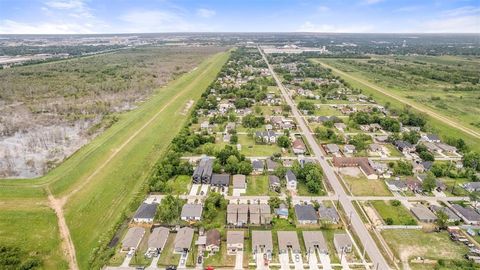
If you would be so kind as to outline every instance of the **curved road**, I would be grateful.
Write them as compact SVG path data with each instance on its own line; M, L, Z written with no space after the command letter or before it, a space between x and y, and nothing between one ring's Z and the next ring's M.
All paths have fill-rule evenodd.
M299 127L311 147L312 151L319 162L327 179L338 197L338 199L346 213L351 215L351 225L359 238L374 266L374 268L382 270L390 269L388 264L361 219L353 205L350 198L346 193L332 168L327 162L319 146L312 135L312 134L292 99L274 71L260 47L258 48L279 88L287 103L291 108L293 114L297 121Z

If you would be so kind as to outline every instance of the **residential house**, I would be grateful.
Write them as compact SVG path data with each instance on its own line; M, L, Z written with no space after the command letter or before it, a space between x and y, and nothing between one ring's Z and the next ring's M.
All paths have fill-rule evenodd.
M194 229L187 227L181 227L177 232L174 241L174 251L172 251L176 254L181 254L190 251L192 242L193 240L194 233Z
M294 206L296 218L298 223L303 225L310 224L316 224L318 220L318 217L316 212L312 205L302 205L298 204Z
M268 158L266 161L266 165L268 173L269 172L274 172L277 167L278 169L278 165L279 166L277 162L272 160L273 159Z
M386 180L386 184L390 191L395 192L407 191L408 189L407 183L405 181L401 180Z
M328 254L328 246L323 235L322 231L303 231L302 233L307 254L315 254L316 249L317 250L322 254Z
M297 138L293 141L292 146L293 152L298 155L299 154L304 154L306 151L306 147L302 139L301 138Z
M436 134L426 134L422 136L422 139L428 142L435 143L440 143L441 140L440 139Z
M227 230L227 254L230 255L236 255L238 251L243 251L244 249L244 231L233 231L229 230L228 232Z
M271 231L252 231L252 253L254 254L261 253L259 254L264 253L271 254L273 251L273 244Z
M206 241L205 250L213 254L219 251L220 249L221 238L220 233L219 231L215 229L211 229L206 232Z
M470 207L464 207L458 204L452 204L452 210L463 219L465 223L469 224L476 225L480 224L480 214Z
M232 180L233 188L233 194L238 194L246 193L247 184L246 181L246 177L245 175L237 174L235 175L233 175L233 182Z
M122 241L121 251L124 252L128 252L133 251L137 249L145 233L145 228L141 227L133 227L129 228L125 236Z
M334 123L334 127L339 130L339 131L344 132L347 127L344 123L338 122L340 123Z
M416 179L414 179L410 178L406 180L407 185L408 189L415 193L419 193L423 192L422 182Z
M480 191L480 182L470 182L466 183L462 185L464 189L468 191L469 192Z
M270 130L267 131L256 131L255 136L257 139L263 142L269 144L275 144L278 136L274 131Z
M228 204L227 209L227 224L228 224L241 227L246 225L248 222L248 217L249 205L247 204Z
M211 185L215 187L224 188L228 187L230 183L230 175L228 174L212 174L211 181Z
M335 208L331 207L325 207L324 205L320 205L319 209L318 210L319 218L320 222L336 224L339 222L340 218Z
M432 223L436 221L437 219L436 215L426 207L422 205L419 205L412 207L410 210L417 219L421 222L428 223Z
M281 254L287 253L288 254L290 250L295 254L300 254L301 252L300 244L299 243L298 236L296 231L277 231L278 240L279 252Z
M296 191L297 187L297 179L294 173L289 169L288 169L285 176L287 183L287 190L294 191Z
M201 220L203 210L203 206L200 204L190 204L186 203L188 204L183 205L181 213L181 220L193 222Z
M168 228L162 227L155 227L152 231L149 237L148 242L148 246L146 254L147 257L156 257L160 254L164 247L167 241L170 232Z
M213 159L211 159L207 157L202 157L204 158L201 158L199 163L197 167L195 169L192 176L192 180L194 184L210 184L210 182L213 170Z
M410 143L406 141L400 140L398 140L394 142L395 147L400 151L404 153L410 153L415 151L415 146Z
M333 240L336 251L340 254L344 253L348 253L352 252L353 245L352 241L349 236L345 233L336 233L334 234L334 238Z
M335 155L339 154L340 150L337 144L326 144L324 147L325 151L329 154Z
M256 174L260 174L264 172L264 161L262 160L252 160L253 173Z
M133 220L136 223L145 223L152 224L158 207L158 203L142 203L137 210L134 215Z
M454 222L461 221L461 218L456 214L449 208L447 207L443 207L435 205L431 205L430 207L430 211L431 210L435 213L442 211L443 212L448 216L448 222Z
M276 176L274 175L268 175L269 185L270 190L272 190L278 192L280 191L281 185L280 179Z

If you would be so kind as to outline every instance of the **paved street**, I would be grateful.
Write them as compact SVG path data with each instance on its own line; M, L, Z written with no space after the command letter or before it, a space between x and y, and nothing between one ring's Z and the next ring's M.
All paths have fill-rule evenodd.
M304 120L301 116L296 106L296 105L290 97L287 91L281 82L261 49L259 47L259 50L268 66L269 69L279 88L287 103L291 108L293 115L297 120L299 129L303 132L306 139L313 153L318 160L324 172L325 177L329 182L336 194L346 214L351 212L351 224L363 245L366 249L367 253L374 265L380 269L389 269L388 264L368 231L365 225L356 211L350 199L347 195L336 175L333 170L324 158L323 153L311 133Z

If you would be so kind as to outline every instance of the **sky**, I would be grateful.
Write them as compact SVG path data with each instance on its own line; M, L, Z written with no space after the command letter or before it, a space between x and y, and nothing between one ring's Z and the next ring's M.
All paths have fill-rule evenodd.
M324 32L335 33L339 32L350 33L480 33L480 0L316 0L182 0L173 1L169 0L0 0L0 34L82 34L105 33L148 33L171 32Z

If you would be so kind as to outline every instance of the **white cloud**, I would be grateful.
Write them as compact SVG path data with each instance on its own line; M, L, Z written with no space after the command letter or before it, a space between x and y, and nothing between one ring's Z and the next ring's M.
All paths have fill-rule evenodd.
M475 14L480 15L480 9L479 7L469 6L463 6L465 7L461 7L449 10L444 11L443 14L445 16L449 16L449 17L465 15L471 14Z
M466 16L462 16L446 18L440 18L428 21L427 21L421 25L423 32L434 33L480 33L480 17L473 15Z
M53 1L48 1L44 4L47 5L49 7L57 9L67 10L70 9L80 9L85 8L85 4L84 1L80 0L51 0Z
M216 13L215 11L210 9L200 8L201 9L197 9L197 15L203 18L209 18L215 15Z
M384 0L363 0L363 4L370 5L376 4L383 1Z
M299 27L297 31L300 32L313 32L336 33L361 33L372 32L373 28L369 25L342 26L338 25L326 24L314 24L308 21L307 21Z
M79 34L87 34L94 33L99 30L88 24L64 23L53 22L33 23L30 24L28 23L17 22L12 20L2 20L0 23L0 34L70 34L74 33Z
M158 10L142 11L138 10L136 11L132 11L120 17L120 19L126 23L125 28L122 28L121 32L182 32L205 31L212 31L212 29L201 24L196 24L186 20L182 14L171 11L163 10Z
M316 9L320 12L326 12L330 10L330 8L326 6L320 6Z

